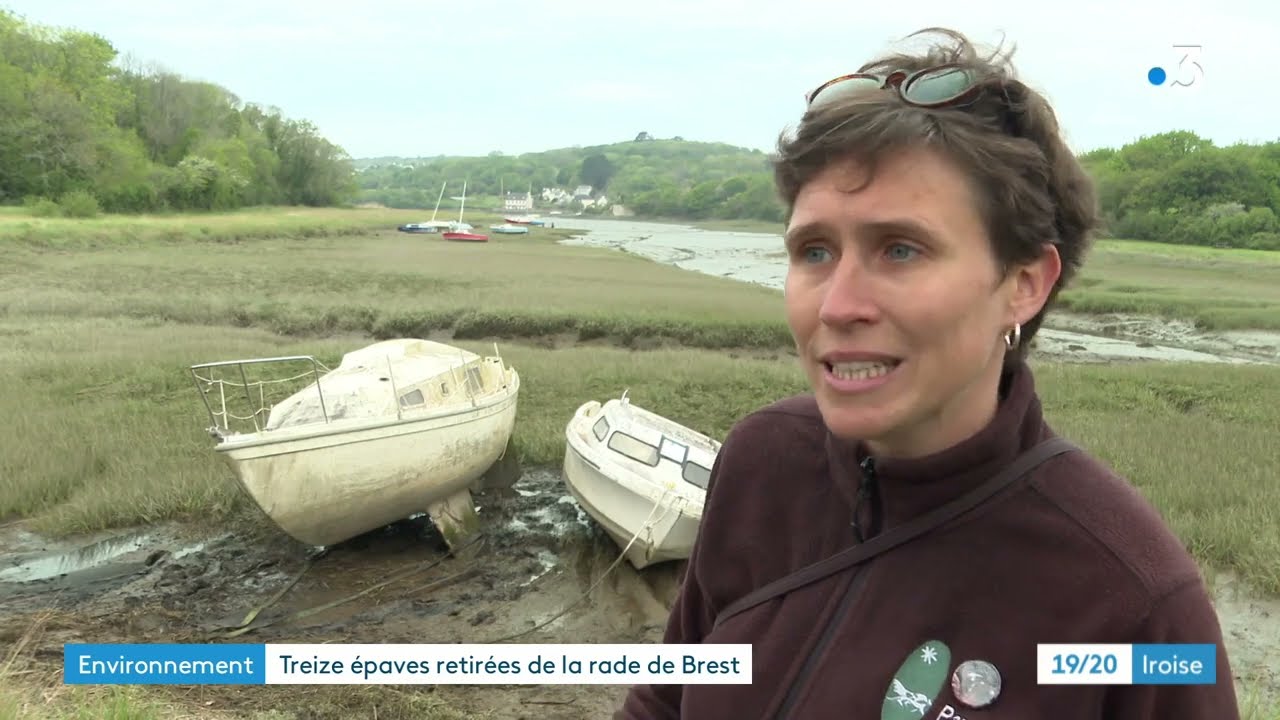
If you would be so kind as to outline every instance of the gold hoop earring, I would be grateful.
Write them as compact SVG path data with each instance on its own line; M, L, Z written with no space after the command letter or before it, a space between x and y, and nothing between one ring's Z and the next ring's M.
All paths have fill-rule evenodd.
M1019 348L1021 337L1020 323L1015 323L1012 329L1004 335L1004 339L1007 350L1011 351Z

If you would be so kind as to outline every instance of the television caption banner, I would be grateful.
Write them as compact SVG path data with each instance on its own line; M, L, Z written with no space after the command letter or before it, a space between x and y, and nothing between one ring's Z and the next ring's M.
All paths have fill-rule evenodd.
M753 651L749 644L663 645L641 644L69 644L64 646L64 682L68 684L212 685L317 684L567 684L628 685L640 683L673 684L751 684Z
M1217 647L1212 644L1041 644L1036 647L1038 684L1092 685L1200 685L1217 683Z

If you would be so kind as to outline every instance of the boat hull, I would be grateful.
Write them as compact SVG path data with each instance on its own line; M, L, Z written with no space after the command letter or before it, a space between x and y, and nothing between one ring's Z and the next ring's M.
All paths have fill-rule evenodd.
M316 546L328 546L419 513L468 489L501 457L512 434L517 410L518 384L514 384L508 394L491 403L451 414L387 422L333 423L314 430L299 428L300 432L273 431L269 437L251 437L245 442L225 442L216 449L234 471L240 485L271 520L297 541Z
M444 240L463 242L487 242L489 238L485 235L472 233L446 232L442 234Z
M490 226L490 231L494 233L503 234L529 234L529 227L521 225L507 225L505 226Z
M621 550L631 543L626 553L627 559L636 569L671 561L685 560L690 557L702 515L684 510L678 500L674 505L655 508L662 497L662 493L619 481L603 470L607 465L592 459L590 449L576 445L570 436L563 463L564 478L571 494L580 505L606 532ZM651 527L644 529L650 521Z

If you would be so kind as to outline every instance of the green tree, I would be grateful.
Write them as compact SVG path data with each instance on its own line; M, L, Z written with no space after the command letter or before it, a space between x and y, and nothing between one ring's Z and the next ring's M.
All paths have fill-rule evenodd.
M29 197L74 198L73 205L88 213L99 205L105 210L135 212L163 209L225 209L249 203L289 202L329 204L347 201L354 194L353 171L347 155L308 126L242 103L233 93L215 84L190 81L158 68L144 68L128 59L116 65L117 53L108 40L96 35L30 25L11 13L0 10L0 202L17 202Z
M602 153L595 153L583 159L579 175L584 182L601 191L605 189L616 172L616 168L610 160Z

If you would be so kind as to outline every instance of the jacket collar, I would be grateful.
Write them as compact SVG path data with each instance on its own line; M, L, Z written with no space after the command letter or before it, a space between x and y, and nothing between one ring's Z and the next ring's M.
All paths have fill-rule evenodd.
M918 458L874 458L874 494L858 503L857 495L864 473L861 465L871 456L864 443L837 440L828 432L828 454L832 462L833 479L853 508L859 508L860 526L877 534L955 499L989 479L1024 451L1051 434L1044 421L1031 370L1024 362L1017 362L1002 375L997 410L991 422L976 434L944 450Z

